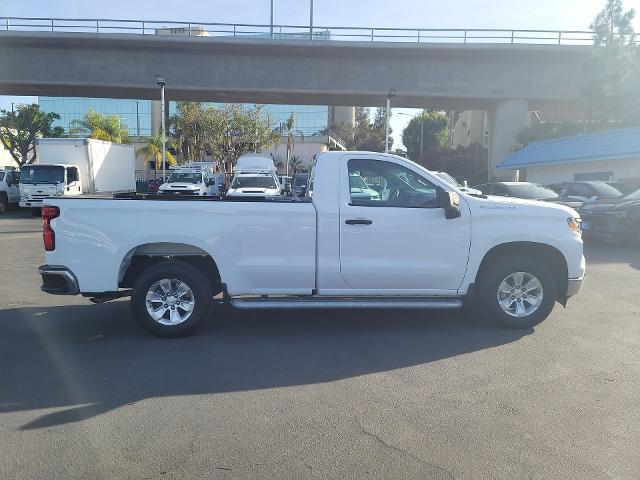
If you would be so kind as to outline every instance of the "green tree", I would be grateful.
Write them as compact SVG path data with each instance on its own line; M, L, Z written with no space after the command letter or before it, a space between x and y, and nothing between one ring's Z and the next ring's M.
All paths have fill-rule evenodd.
M72 120L70 132L71 134L87 136L90 138L118 143L128 143L128 129L126 125L122 125L119 115L105 115L94 110L90 109L81 120Z
M412 118L403 131L402 136L403 142L407 150L407 157L419 163L423 163L425 158L430 151L445 147L447 145L448 133L448 118L445 112L425 110L418 115ZM423 142L421 147L421 137ZM420 157L422 152L423 158Z
M589 71L589 77L583 93L592 122L614 122L620 124L637 124L640 120L640 96L636 87L640 81L640 46L634 40L634 30L632 24L635 13L633 9L624 12L622 0L608 0L606 5L590 25L594 32L594 52Z
M42 137L60 137L64 135L64 129L60 127L52 127L53 122L60 119L59 114L42 112L37 104L19 104L14 111L0 110L0 142L20 167L36 161L35 139Z
M138 150L144 155L147 160L155 160L156 169L162 169L162 135L161 130L157 130L152 137L146 138L147 144ZM166 161L167 165L175 165L177 162L174 156L169 151L165 151ZM165 142L166 149L173 146L171 142Z
M169 119L169 127L170 135L175 145L180 157L181 161L195 161L203 159L206 151L207 140L211 130L215 130L223 127L218 127L218 123L217 113L213 107L209 107L197 102L178 102L176 110L176 114Z

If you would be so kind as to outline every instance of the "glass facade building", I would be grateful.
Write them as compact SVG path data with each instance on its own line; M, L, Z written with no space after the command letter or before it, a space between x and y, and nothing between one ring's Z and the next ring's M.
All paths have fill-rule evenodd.
M66 97L39 97L38 104L43 111L57 113L62 118L54 122L53 126L61 126L68 132L74 120L81 120L88 111L92 109L106 115L116 115L128 129L130 136L150 136L152 132L151 100L145 100L90 98ZM295 128L307 136L313 135L326 128L328 120L328 107L324 106L304 105L264 105L263 113L271 115L273 121L276 126L286 121L293 112L295 115ZM169 115L174 115L176 108L176 102L169 102Z

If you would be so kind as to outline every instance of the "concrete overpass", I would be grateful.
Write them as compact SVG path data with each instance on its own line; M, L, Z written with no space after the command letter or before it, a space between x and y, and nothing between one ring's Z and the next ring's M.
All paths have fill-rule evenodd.
M393 107L480 109L489 111L491 164L495 165L512 149L516 132L526 124L529 110L574 111L579 108L579 98L591 49L587 46L506 44L470 44L314 41L306 40L278 40L121 34L2 31L0 35L0 94L158 99L159 91L155 83L156 74L164 75L167 83L166 94L168 100L376 106L383 105L389 89L397 89Z

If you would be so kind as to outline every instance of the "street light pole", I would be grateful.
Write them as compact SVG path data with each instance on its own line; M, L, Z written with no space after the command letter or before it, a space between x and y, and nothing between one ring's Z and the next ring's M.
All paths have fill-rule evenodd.
M273 39L274 37L274 0L271 0L270 5L270 38Z
M390 89L387 96L386 107L385 131L385 153L389 153L389 124L390 116L391 100L396 94L396 89Z
M310 40L313 40L313 16L314 4L313 0L310 0Z
M166 135L165 112L165 80L163 76L157 76L157 83L161 89L161 110L162 150L162 171L163 181L166 181Z

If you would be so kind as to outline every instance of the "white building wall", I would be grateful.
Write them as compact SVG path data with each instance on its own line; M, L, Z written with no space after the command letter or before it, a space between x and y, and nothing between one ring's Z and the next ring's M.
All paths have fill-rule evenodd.
M550 184L565 181L574 181L574 175L581 173L612 172L612 177L610 181L630 182L632 183L640 179L640 157L636 158L623 160L610 160L579 162L566 164L546 165L531 167L526 169L526 181L544 184Z
M11 167L18 167L18 165L13 159L8 150L6 150L0 143L0 168Z

